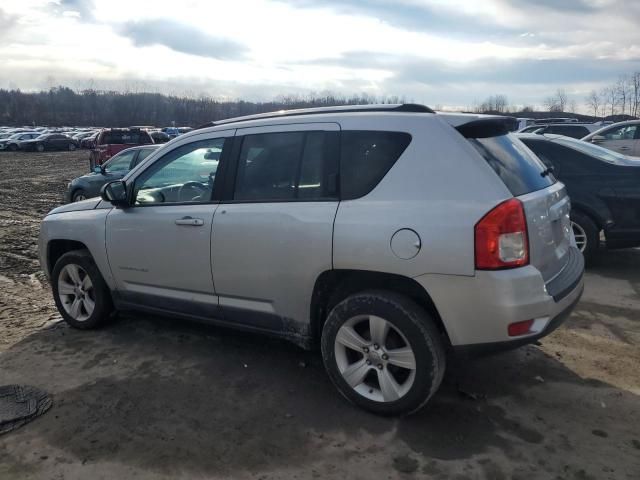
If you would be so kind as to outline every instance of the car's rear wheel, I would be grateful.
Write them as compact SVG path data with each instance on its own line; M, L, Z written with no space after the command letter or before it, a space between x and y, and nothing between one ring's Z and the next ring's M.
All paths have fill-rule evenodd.
M54 266L51 278L51 283L55 302L59 312L68 324L75 328L84 329L90 329L98 327L110 318L113 308L110 292L91 256L86 250L76 250L65 254L60 257Z
M72 198L72 202L78 202L84 200L88 198L86 193L83 189L79 189L75 191L74 192Z
M574 236L576 241L576 245L584 255L586 261L590 261L594 258L599 248L599 230L595 223L591 218L577 211L571 212L571 223Z
M36 146L36 150L39 152L43 152L45 149L44 145L43 144L39 144Z
M331 311L323 328L321 345L324 363L332 382L345 397L357 405L374 413L384 415L400 415L412 413L425 405L439 387L445 370L445 352L442 338L433 320L427 312L410 299L396 293L383 291L367 291L352 295L341 302Z
M76 145L73 143L69 143L68 147L69 151L74 151L76 149Z

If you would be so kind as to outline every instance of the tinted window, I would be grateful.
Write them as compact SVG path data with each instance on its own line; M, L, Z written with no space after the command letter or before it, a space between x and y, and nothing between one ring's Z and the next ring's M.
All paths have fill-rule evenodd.
M554 168L554 173L562 179L564 175L587 173L595 173L602 170L603 163L585 153L560 143L560 139L552 141L532 141L527 139L523 141L530 149L544 161L552 164Z
M519 196L548 187L555 182L550 175L544 176L540 175L546 168L538 158L516 138L509 134L495 137L476 139L469 139L469 141L499 176L511 193L515 196Z
M134 193L136 204L140 205L170 203L201 202L207 202L211 200L216 173L224 143L224 139L210 139L191 143L177 148L171 151L151 166L136 179Z
M583 137L589 134L589 130L585 127L581 126L562 125L564 126L549 126L545 133L550 133L562 135L567 136L578 139Z
M325 192L327 185L325 167L327 152L327 132L312 131L310 132L289 132L248 135L244 137L238 163L238 170L236 175L234 199L249 201L274 200L319 199L328 197Z
M141 131L125 131L108 131L103 133L101 140L101 144L130 144L134 145L152 143L148 133Z
M155 150L150 148L140 149L138 156L136 160L135 165L137 165L149 156L149 155Z
M346 199L352 199L361 197L369 193L381 180L391 168L407 147L411 141L411 134L402 132L368 131L342 131L341 136L340 170L341 198Z

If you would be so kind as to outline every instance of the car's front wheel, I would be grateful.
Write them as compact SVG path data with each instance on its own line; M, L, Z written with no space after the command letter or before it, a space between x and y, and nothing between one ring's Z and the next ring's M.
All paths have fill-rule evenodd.
M36 150L39 152L43 152L45 149L44 145L43 144L39 144L36 146Z
M74 192L72 198L72 202L77 202L82 201L88 198L86 193L83 189L79 189L75 191Z
M68 146L69 151L74 151L76 149L76 145L73 143L69 143Z
M73 327L81 329L91 329L99 326L109 319L113 310L113 305L109 289L88 251L84 250L77 250L66 253L59 258L52 271L51 282L55 303L60 313L67 323Z
M333 308L323 328L321 345L324 364L333 383L342 394L353 403L374 413L384 415L402 415L411 413L424 406L440 386L445 370L445 352L442 337L429 314L409 298L392 292L380 291L365 291L348 297Z
M13 152L17 151L18 150L18 146L15 144L10 144L8 147L9 150Z

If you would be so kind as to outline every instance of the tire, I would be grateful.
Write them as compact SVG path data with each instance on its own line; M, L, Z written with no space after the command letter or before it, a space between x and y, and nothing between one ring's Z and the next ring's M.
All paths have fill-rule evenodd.
M72 203L73 203L84 200L88 198L86 193L83 189L78 189L73 192L72 197Z
M51 277L51 283L55 302L59 312L67 323L71 326L78 329L94 329L106 323L111 317L113 306L110 291L88 251L84 250L75 250L62 255L55 264ZM88 277L91 287L87 289L88 283L84 278ZM79 287L84 287L84 298ZM72 275L72 271L76 271L77 279Z
M8 146L8 150L10 150L12 152L16 152L18 150L18 146L15 144L11 144Z
M70 151L74 151L76 149L76 145L73 143L69 143L68 146L68 150Z
M373 290L351 295L334 307L328 316L322 332L321 345L323 360L330 379L342 395L356 405L378 415L391 416L407 415L421 409L437 390L442 381L446 366L444 343L434 321L426 311L407 297L389 291ZM388 334L371 334L372 327L382 333L380 319L387 324ZM385 343L377 346L372 340L377 337ZM380 379L385 379L384 384L391 387L383 388ZM408 347L414 357L405 354ZM345 374L351 378L351 384L345 378ZM397 362L403 363L404 367L400 367ZM395 383L388 381L390 376ZM401 357L401 348L405 352Z
M36 146L36 150L39 152L43 152L45 149L44 145L42 144L37 144Z
M583 254L586 262L589 263L595 258L599 249L600 237L600 232L594 221L589 217L578 211L575 211L570 213L574 234L576 238L576 242ZM583 237L584 241L584 246L581 248L580 242Z

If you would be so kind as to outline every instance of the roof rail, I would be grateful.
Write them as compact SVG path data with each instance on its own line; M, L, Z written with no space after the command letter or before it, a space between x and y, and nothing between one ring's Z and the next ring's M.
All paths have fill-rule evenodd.
M196 128L198 129L222 125L251 120L275 118L287 116L292 116L316 114L346 113L363 112L398 112L421 113L437 113L425 105L409 104L380 104L358 105L350 105L327 107L322 107L301 109L283 110L226 119L207 123Z

